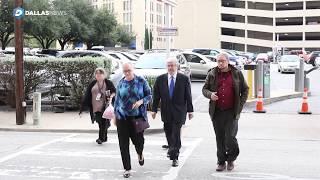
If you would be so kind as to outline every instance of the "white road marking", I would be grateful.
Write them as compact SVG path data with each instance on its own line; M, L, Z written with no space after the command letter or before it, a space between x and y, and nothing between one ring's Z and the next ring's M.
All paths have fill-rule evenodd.
M200 137L199 139L197 139L193 142L192 146L187 148L180 156L179 165L178 167L171 167L169 171L168 170L168 174L162 177L163 180L173 180L177 178L179 173L179 172L182 168L186 162L186 161L191 155L195 148L199 145L202 140Z
M240 179L247 180L316 180L314 179L296 178L290 177L290 176L275 174L260 173L246 172L235 172L231 173L227 172L222 172L224 173L213 173L212 176L214 177L227 179L242 180Z
M200 99L204 98L203 95L199 95L196 99L193 100L193 104L196 105Z
M57 142L62 141L65 139L73 137L77 135L78 134L71 134L73 135L68 135L68 136L57 139L44 143L34 146L30 148L25 149L15 153L9 155L4 157L0 158L0 163L2 163L9 160L26 153L34 151L43 147Z

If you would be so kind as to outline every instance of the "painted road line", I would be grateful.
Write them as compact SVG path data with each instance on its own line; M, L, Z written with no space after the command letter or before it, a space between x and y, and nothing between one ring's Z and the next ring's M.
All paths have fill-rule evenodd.
M70 135L69 135L65 137L60 138L44 143L34 146L30 148L25 149L15 153L9 155L4 157L0 158L0 163L2 163L14 158L23 154L34 151L43 147L57 142L62 141L65 139L73 137L79 134L72 134Z
M192 153L197 146L201 143L202 139L203 138L198 138L193 142L192 146L188 148L180 155L179 166L177 167L171 167L169 171L166 173L169 173L161 178L164 180L173 180L177 178L179 173L179 172L182 168L186 162L186 161L192 154Z

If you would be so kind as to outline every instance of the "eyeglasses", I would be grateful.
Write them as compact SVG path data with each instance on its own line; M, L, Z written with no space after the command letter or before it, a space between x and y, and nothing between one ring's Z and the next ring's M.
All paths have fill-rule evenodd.
M129 73L133 71L130 69L126 70L123 70L123 73Z
M217 60L217 63L226 63L228 61L226 60Z

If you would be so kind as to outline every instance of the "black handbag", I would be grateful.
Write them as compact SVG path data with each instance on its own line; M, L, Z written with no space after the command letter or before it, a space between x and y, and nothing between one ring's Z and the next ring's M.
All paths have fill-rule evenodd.
M149 128L150 126L148 122L149 121L147 121L142 117L138 117L140 118L134 118L133 121L134 128L136 133L140 133Z

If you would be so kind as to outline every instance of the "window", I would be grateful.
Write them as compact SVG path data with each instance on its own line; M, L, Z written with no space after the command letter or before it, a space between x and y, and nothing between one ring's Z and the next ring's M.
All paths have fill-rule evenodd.
M277 11L290 10L302 10L303 8L303 2L289 2L287 3L277 3L276 5L276 9Z
M270 51L272 51L272 48L268 47L258 46L248 45L247 48L248 53L249 52L253 52L260 53L260 52L264 53Z
M242 44L227 42L223 42L222 40L221 44L221 48L224 49L236 50L240 51L244 51L245 47L245 46L246 45Z
M246 31L237 29L225 28L221 28L221 31L222 35L233 36L241 37L245 37L245 32Z
M185 64L186 64L186 62L185 57L184 59L182 55L177 55L178 63L182 65Z
M273 11L273 4L271 3L253 2L248 1L248 8L250 9L265 10L269 11Z
M236 22L243 23L245 22L245 17L240 15L223 14L222 14L221 17L222 21Z
M252 16L248 16L248 22L249 24L253 24L266 25L273 26L273 20L272 18L260 17Z
M200 63L200 62L202 59L198 56L192 54L188 54L187 57L189 58L190 62L195 63Z
M303 18L301 17L292 17L290 18L277 18L276 21L276 25L279 26L295 25L303 25Z
M306 40L320 40L320 32L308 32L305 34L306 38L305 36Z
M316 16L312 17L306 17L306 25L316 25L320 24L320 16Z
M320 1L307 1L306 4L306 9L320 9Z
M222 2L221 2L223 7L227 7L238 8L245 8L245 1L241 1L229 0L222 0Z
M300 41L304 38L302 38L302 33L279 33L279 40L282 41Z
M262 32L256 31L248 31L248 38L259 39L265 40L269 40L272 41L273 39L273 33Z

